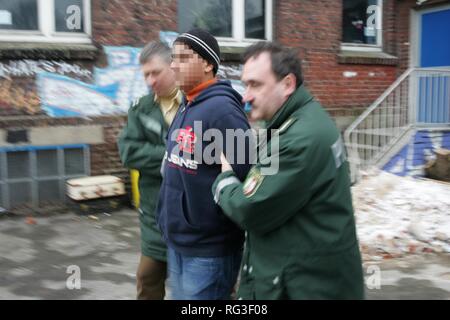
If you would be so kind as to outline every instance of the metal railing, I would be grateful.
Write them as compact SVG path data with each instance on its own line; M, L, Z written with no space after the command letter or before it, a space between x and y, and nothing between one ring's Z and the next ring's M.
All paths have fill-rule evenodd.
M358 180L360 170L364 170L372 166L376 166L405 136L410 131L420 127L450 127L450 68L421 69L417 68L410 68L403 74L364 112L348 127L344 134L344 138L347 150L352 176L352 181Z

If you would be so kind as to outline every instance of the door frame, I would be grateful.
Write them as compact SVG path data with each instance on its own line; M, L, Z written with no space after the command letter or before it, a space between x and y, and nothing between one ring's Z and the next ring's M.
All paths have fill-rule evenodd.
M422 41L421 36L422 18L421 20L422 15L428 13L437 12L450 9L450 4L442 5L430 8L420 9L411 9L410 12L410 56L409 67L411 68L420 66L421 56L421 45Z

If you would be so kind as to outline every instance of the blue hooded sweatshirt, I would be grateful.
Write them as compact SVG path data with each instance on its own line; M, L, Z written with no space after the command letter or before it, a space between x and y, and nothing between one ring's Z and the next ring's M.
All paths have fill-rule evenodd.
M220 161L212 163L211 158L207 158L203 155L211 155L219 159L221 150L225 153L239 179L244 180L250 168L249 151L250 143L239 144L234 137L234 151L227 150L226 130L230 129L248 131L250 127L241 102L242 98L231 86L230 81L218 81L208 87L189 103L185 99L179 109L168 132L166 153L162 166L163 180L159 196L159 201L157 211L157 221L167 245L177 252L187 256L209 257L224 256L234 253L242 248L244 239L243 231L224 215L220 207L215 203L210 190L215 179L221 172ZM244 164L238 164L243 162L242 152L246 153ZM219 131L223 138L216 138ZM207 129L211 133L208 137Z

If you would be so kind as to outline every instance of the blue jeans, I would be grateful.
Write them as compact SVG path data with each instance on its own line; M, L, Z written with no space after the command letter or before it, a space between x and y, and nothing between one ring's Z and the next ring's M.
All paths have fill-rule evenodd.
M174 300L229 300L238 275L242 254L240 251L228 256L212 257L192 257L184 256L176 252L172 249L168 247L167 259L168 285L170 293L170 298Z

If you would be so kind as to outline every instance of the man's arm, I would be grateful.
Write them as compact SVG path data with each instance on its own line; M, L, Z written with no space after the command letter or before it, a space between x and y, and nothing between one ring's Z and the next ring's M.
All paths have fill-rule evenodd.
M312 195L313 174L308 166L310 159L309 150L306 146L302 147L297 145L294 153L288 146L280 147L279 153L272 155L271 158L278 157L280 170L276 174L268 175L263 175L264 169L259 165L254 165L243 183L239 181L233 171L227 171L217 177L212 190L216 201L227 215L242 228L256 233L263 234L275 229L284 224L308 202Z
M242 181L244 180L251 166L250 160L251 160L250 154L252 145L251 139L249 138L252 134L249 123L245 116L240 114L238 111L234 113L230 113L223 117L217 122L216 127L221 131L223 138L223 151L231 163L231 165L238 178ZM229 140L233 138L233 142Z
M156 175L160 175L159 169L165 152L165 146L162 144L157 144L149 142L146 138L144 131L145 130L138 117L137 107L131 107L128 113L128 118L127 123L120 135L118 141L119 152L121 160L125 167L142 171L150 171Z

